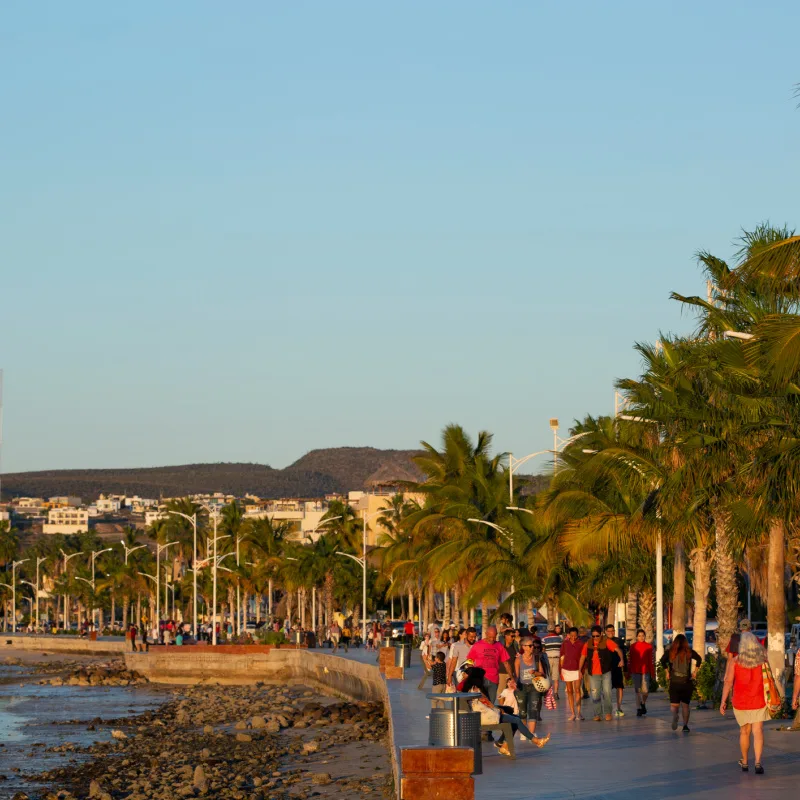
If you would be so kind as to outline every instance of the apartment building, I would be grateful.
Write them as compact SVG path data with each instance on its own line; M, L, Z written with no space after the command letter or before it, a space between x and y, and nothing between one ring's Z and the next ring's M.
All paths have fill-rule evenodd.
M43 533L48 534L73 534L88 531L89 527L89 513L87 509L76 508L72 507L63 507L59 508L53 508L48 511L47 521L43 525Z
M56 496L48 498L48 502L51 508L70 507L81 507L82 501L80 497L72 496Z
M319 535L318 528L321 520L328 510L327 504L320 500L307 500L296 498L287 498L283 499L248 503L245 507L245 519L258 519L269 518L275 521L289 522L293 526L288 538L295 540L310 538L315 541Z
M108 513L118 513L122 507L122 503L120 498L112 496L107 497L101 494L99 498L94 505L99 513L103 514Z

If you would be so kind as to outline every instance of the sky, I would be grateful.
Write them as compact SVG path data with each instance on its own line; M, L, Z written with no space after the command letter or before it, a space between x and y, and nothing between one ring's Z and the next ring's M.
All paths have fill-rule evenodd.
M613 412L615 379L640 374L634 343L694 329L669 292L705 294L705 282L693 256L701 249L732 259L740 232L765 220L800 228L800 116L793 88L800 80L796 41L800 8L795 2L403 2L244 2L8 2L0 19L0 362L4 371L2 471L143 466L246 460L284 467L315 447L415 448L421 439L436 443L447 422L494 433L496 449L520 455L553 446L548 419L558 417L564 436L572 419Z

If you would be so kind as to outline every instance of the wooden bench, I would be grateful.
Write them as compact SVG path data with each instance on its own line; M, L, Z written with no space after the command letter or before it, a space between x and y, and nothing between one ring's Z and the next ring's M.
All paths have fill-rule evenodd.
M511 759L515 759L515 749L514 734L511 723L505 722L507 723L502 723L481 725L481 733L493 731L499 731L504 734L504 742L507 744Z

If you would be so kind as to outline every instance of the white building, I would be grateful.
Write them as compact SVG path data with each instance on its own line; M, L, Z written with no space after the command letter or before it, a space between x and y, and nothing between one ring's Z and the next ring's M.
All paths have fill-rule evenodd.
M158 520L167 519L169 515L165 511L152 510L148 510L144 512L144 516L145 526L148 527Z
M99 499L96 501L95 505L99 513L116 513L120 511L121 505L120 499L116 497L107 497L101 494Z
M54 507L79 507L82 503L81 498L76 496L58 496L54 497L50 497L48 502Z
M309 538L316 540L319 535L318 528L321 520L328 510L327 505L319 500L283 499L266 502L261 505L250 505L246 506L244 517L248 519L259 519L268 518L277 522L291 522L293 529L289 535L289 539L298 540Z
M89 527L89 513L87 509L68 507L51 509L48 513L47 521L43 526L43 533L48 534L73 534L88 531Z

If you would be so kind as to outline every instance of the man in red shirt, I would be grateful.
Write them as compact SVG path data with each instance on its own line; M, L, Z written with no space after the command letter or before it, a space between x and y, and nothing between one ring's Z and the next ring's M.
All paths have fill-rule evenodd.
M580 720L584 719L581 714L582 692L582 684L580 666L580 662L584 644L578 637L578 631L577 627L571 627L566 638L560 647L560 656L561 678L566 684L568 704L570 713L569 721Z
M621 650L614 641L604 636L602 629L598 624L591 628L591 640L584 645L580 662L580 669L583 670L587 661L589 661L587 670L589 674L595 721L601 721L605 706L605 721L612 721L612 701L611 697L612 683L611 671L613 666L621 662Z
M415 626L413 621L409 620L404 624L404 629L405 639L408 644L413 644L413 640L415 632Z
M475 643L470 649L467 658L474 662L474 666L483 669L485 673L485 687L490 700L494 704L496 700L501 666L508 676L508 685L512 690L516 689L516 685L510 662L510 657L505 647L497 641L497 627L490 626L486 629L485 638Z

